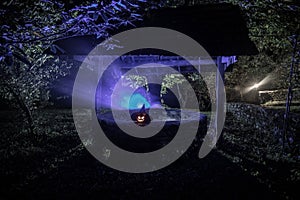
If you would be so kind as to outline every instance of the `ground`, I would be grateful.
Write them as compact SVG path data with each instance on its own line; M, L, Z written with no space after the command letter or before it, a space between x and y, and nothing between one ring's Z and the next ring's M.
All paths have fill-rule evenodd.
M185 155L168 167L154 172L142 174L133 174L116 171L105 166L92 157L82 145L74 127L71 110L63 109L59 110L49 109L39 111L37 115L39 120L37 134L33 136L29 134L18 119L16 111L0 111L1 130L0 149L0 199L120 199L160 199L164 198L183 199L218 199L222 198L229 199L298 199L300 194L296 187L300 183L299 151L291 151L283 152L278 133L279 123L283 110L270 109L253 105L236 103L228 105L228 110L224 130L216 148L207 157L198 160L197 156ZM296 133L299 129L300 114L292 113L292 128Z

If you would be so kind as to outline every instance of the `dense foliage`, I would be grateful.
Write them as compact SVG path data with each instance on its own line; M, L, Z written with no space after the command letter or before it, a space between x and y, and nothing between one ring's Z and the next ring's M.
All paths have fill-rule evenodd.
M63 60L45 53L46 49L50 49L54 54L59 48L53 44L54 40L72 37L80 35L93 34L100 38L105 38L109 36L111 30L115 30L124 26L134 26L133 23L141 19L140 10L141 3L146 7L150 5L141 0L134 3L129 1L122 0L103 3L105 2L86 2L80 5L76 5L64 4L59 1L40 0L38 1L29 0L25 1L21 0L4 1L0 10L0 77L1 81L0 94L4 99L8 100L11 106L19 108L25 115L29 124L32 133L34 120L31 112L48 99L49 89L49 84L59 77L67 75L71 65L67 60Z
M262 86L262 89L282 89L287 88L287 80L293 52L293 45L292 38L295 34L299 34L300 26L300 5L295 1L262 0L256 1L248 1L231 0L227 1L239 5L246 19L249 30L249 36L256 45L260 53L255 56L244 56L239 58L239 61L234 70L233 73L229 73L227 77L230 80L226 83L232 87L236 86L247 87L264 79L269 74L271 78L271 81ZM299 87L299 82L294 82L295 87Z

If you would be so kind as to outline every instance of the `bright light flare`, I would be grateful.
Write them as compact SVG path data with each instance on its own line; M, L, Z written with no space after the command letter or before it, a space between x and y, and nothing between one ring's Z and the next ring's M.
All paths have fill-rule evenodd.
M255 83L251 88L250 86L250 90L254 89L258 89L262 84L258 83Z
M244 93L247 93L254 89L257 89L261 86L269 82L270 80L271 82L272 77L271 79L271 75L266 76L262 81L258 82L260 83L255 83L254 85L249 87L245 89Z

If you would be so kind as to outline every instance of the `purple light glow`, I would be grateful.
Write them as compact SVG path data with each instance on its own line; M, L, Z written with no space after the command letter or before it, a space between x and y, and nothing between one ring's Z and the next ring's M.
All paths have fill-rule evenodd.
M112 101L112 107L117 107L117 108L133 110L142 108L142 107L144 104L146 109L150 108L150 104L149 102L143 94L137 92L131 95L130 94L129 92L124 91L119 93L119 96L113 98Z
M128 68L128 64L123 62L119 59L117 59L105 70L98 84L96 95L96 110L100 110L98 108L121 109L131 110L140 109L144 104L146 109L153 107L158 104L161 106L160 95L161 85L148 84L148 90L146 86L133 84L128 79L126 79L126 75L122 71L122 67L127 66ZM144 76L136 71L135 75ZM135 65L138 63L134 63Z

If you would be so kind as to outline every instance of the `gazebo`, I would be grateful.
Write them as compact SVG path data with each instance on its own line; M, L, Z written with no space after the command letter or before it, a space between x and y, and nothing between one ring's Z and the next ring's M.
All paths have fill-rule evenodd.
M228 67L237 61L237 56L242 55L252 55L258 52L253 42L249 39L246 24L238 6L227 4L216 4L212 5L203 5L188 7L167 8L158 10L153 10L146 14L144 20L140 22L137 27L159 27L171 29L182 33L190 37L200 44L209 54L212 59L190 55L188 63L180 56L156 49L141 49L130 52L117 57L108 53L99 55L90 55L86 58L90 51L96 47L101 42L94 35L76 37L60 40L54 43L56 54L67 56L72 59L94 67L84 69L92 71L88 74L92 77L86 77L83 83L91 86L89 87L75 90L77 95L82 95L82 97L75 96L76 108L80 107L85 108L85 105L95 105L96 113L98 119L105 124L111 124L115 127L115 121L112 112L101 114L101 111L107 108L116 110L112 103L112 99L116 99L120 102L122 98L113 98L113 93L116 82L121 79L123 74L137 66L149 63L158 63L166 65L174 69L181 74L194 72L196 67L198 72L204 71L212 69L212 66L217 66L219 72L215 77L215 81L214 102L215 108L212 112L208 130L207 129L207 119L202 113L191 111L185 107L180 107L180 109L167 111L167 115L161 104L161 85L157 84L148 85L149 107L155 114L154 120L150 122L155 124L160 121L165 121L168 129L174 125L176 126L181 125L183 113L188 116L184 121L185 126L192 128L199 123L202 128L198 129L198 137L202 137L206 135L203 141L204 151L200 150L199 155L201 157L205 156L216 143L223 126L225 110L224 93L222 80L224 80L224 74ZM133 141L125 134L116 134L116 127L109 136L114 137L116 143L126 141L124 145L131 148L139 146L142 149L152 150L153 145L158 143L153 141L149 143L143 140ZM100 79L95 94L90 82L97 83L98 79L96 74L100 74L102 62L106 59L111 59L112 57L116 60L112 63L115 66L106 71L109 72ZM149 79L159 76L163 70L148 67L135 71L139 75L145 76ZM67 82L66 86L69 87L62 95L71 97L76 73L60 83ZM163 132L157 136L159 143L166 142L163 138L171 138ZM128 107L120 110L122 112L127 110L136 112L139 107L135 108L131 108L128 102ZM125 117L123 123L127 124L132 123ZM169 117L171 113L175 111L175 117ZM56 89L61 90L61 86L57 84ZM92 109L88 113L95 113ZM140 107L144 107L145 103L140 105ZM95 98L92 102L90 98ZM176 101L173 97L171 101ZM92 119L95 115L91 114Z
M202 5L185 7L167 8L149 11L145 16L144 20L139 23L136 27L162 27L178 31L189 36L198 42L210 54L218 68L218 69L224 81L224 74L228 67L237 61L237 56L242 55L251 55L259 53L254 44L248 37L248 29L238 6L227 4L212 4L210 5ZM121 75L135 66L151 62L156 62L169 65L180 73L189 73L195 70L180 57L161 50L149 49L141 49L122 56L118 60L118 72L112 71L116 75L120 77ZM102 41L90 34L85 36L79 36L57 41L53 44L56 48L55 54L60 55L66 55L70 58L77 61L83 62L90 51ZM210 67L211 63L204 59L195 58L190 60L190 63L200 68ZM70 96L72 92L72 87L70 87L76 76L72 75L60 82L61 83L67 82L68 88L65 89L63 96ZM160 89L155 86L149 90L154 101L159 101L159 95ZM99 91L99 96L97 100L97 105L101 105L101 101L108 98L104 96L111 94L103 87L104 91ZM159 72L149 70L145 73L149 76ZM110 55L98 55L104 57ZM56 87L59 88L58 84Z

